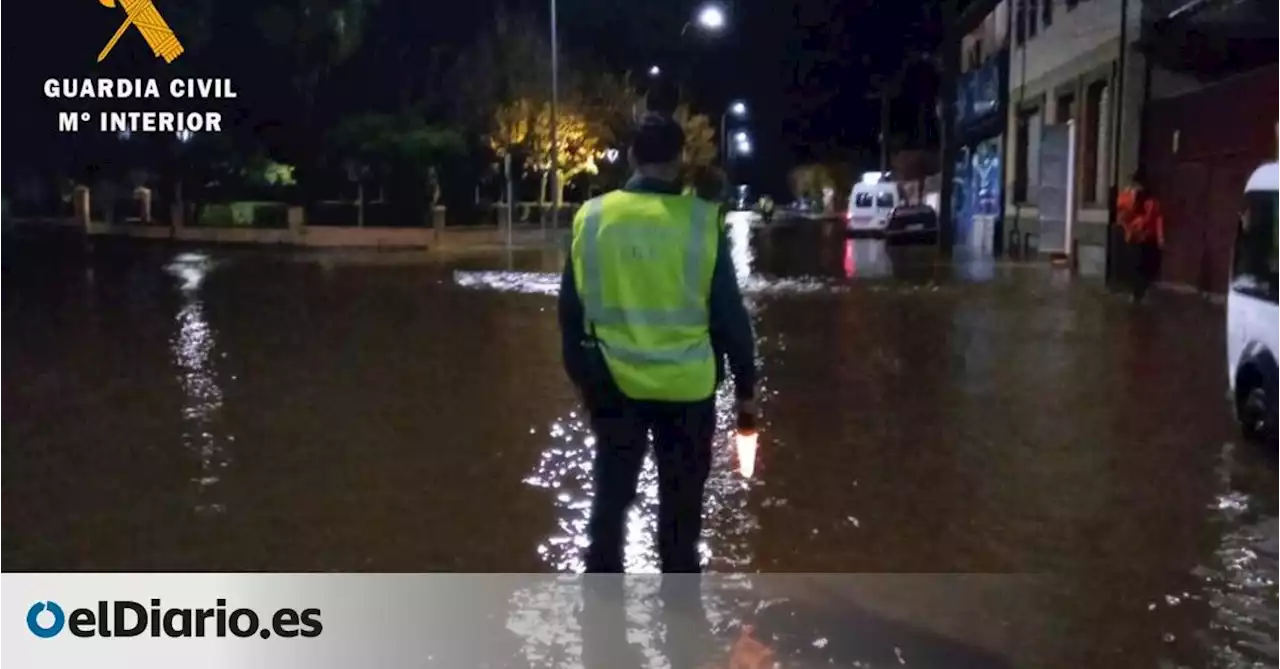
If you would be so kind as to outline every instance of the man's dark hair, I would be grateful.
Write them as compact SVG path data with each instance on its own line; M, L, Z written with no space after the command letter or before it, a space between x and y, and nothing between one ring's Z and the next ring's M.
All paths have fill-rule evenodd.
M648 113L641 118L632 141L631 150L637 164L642 165L671 163L678 160L683 149L685 138L680 125L667 115Z

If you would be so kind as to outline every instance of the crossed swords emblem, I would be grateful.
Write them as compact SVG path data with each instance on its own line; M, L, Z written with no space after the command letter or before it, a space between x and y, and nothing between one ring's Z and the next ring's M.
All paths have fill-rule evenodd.
M130 26L136 26L156 56L164 59L169 64L183 53L183 47L156 8L151 0L118 0L127 15L125 20L98 56L98 63L103 61ZM100 4L108 8L115 8L117 0L98 0Z

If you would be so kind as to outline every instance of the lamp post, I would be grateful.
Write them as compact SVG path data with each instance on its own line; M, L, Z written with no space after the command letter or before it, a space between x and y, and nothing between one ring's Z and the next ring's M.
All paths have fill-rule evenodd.
M550 127L549 137L551 160L550 160L553 227L558 223L560 188L559 178L558 131L558 44L557 21L557 0L550 0L551 78ZM545 212L542 217L543 225L543 236L545 240L547 229Z
M679 33L681 40L680 49L684 49L683 39L693 28L706 35L715 35L724 31L728 23L727 13L723 6L714 2L709 2L698 9L692 19L684 23ZM684 79L688 73L688 58L683 58L684 63L679 63L676 79ZM662 68L655 63L648 70L649 76L656 79L663 74Z

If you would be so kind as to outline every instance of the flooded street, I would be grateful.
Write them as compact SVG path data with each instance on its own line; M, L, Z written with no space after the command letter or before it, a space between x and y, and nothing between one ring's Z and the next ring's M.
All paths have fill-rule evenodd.
M7 571L206 571L550 572L578 570L589 504L592 438L560 365L555 303L562 253L531 251L428 262L408 255L356 253L315 256L273 251L100 244L91 254L6 247L3 289L3 561ZM1019 666L1124 667L1276 666L1277 478L1274 453L1239 441L1226 399L1222 308L1163 292L1142 309L1050 267L967 258L939 264L928 247L897 247L796 228L755 235L735 226L735 257L760 344L763 425L759 461L751 480L737 474L728 438L720 438L708 494L704 554L711 572L1037 575L1053 582L1023 601L994 603L1033 617L1008 651ZM648 463L632 518L627 564L635 572L655 571L656 470ZM721 434L729 434L731 393L721 389Z

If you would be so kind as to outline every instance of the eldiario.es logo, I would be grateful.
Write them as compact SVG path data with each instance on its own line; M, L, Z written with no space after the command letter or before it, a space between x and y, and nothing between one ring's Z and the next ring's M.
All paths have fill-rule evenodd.
M299 611L291 608L279 609L272 614L267 625L262 625L259 615L254 610L242 608L227 611L225 599L217 599L214 608L163 608L159 599L151 599L148 606L131 600L98 601L95 608L75 608L68 615L60 605L52 601L36 602L28 610L26 621L30 632L40 638L53 638L66 629L75 637L129 638L142 636L178 638L231 637L245 638L255 636L265 639L275 636L290 638L311 638L319 636L323 630L320 609L310 608Z

